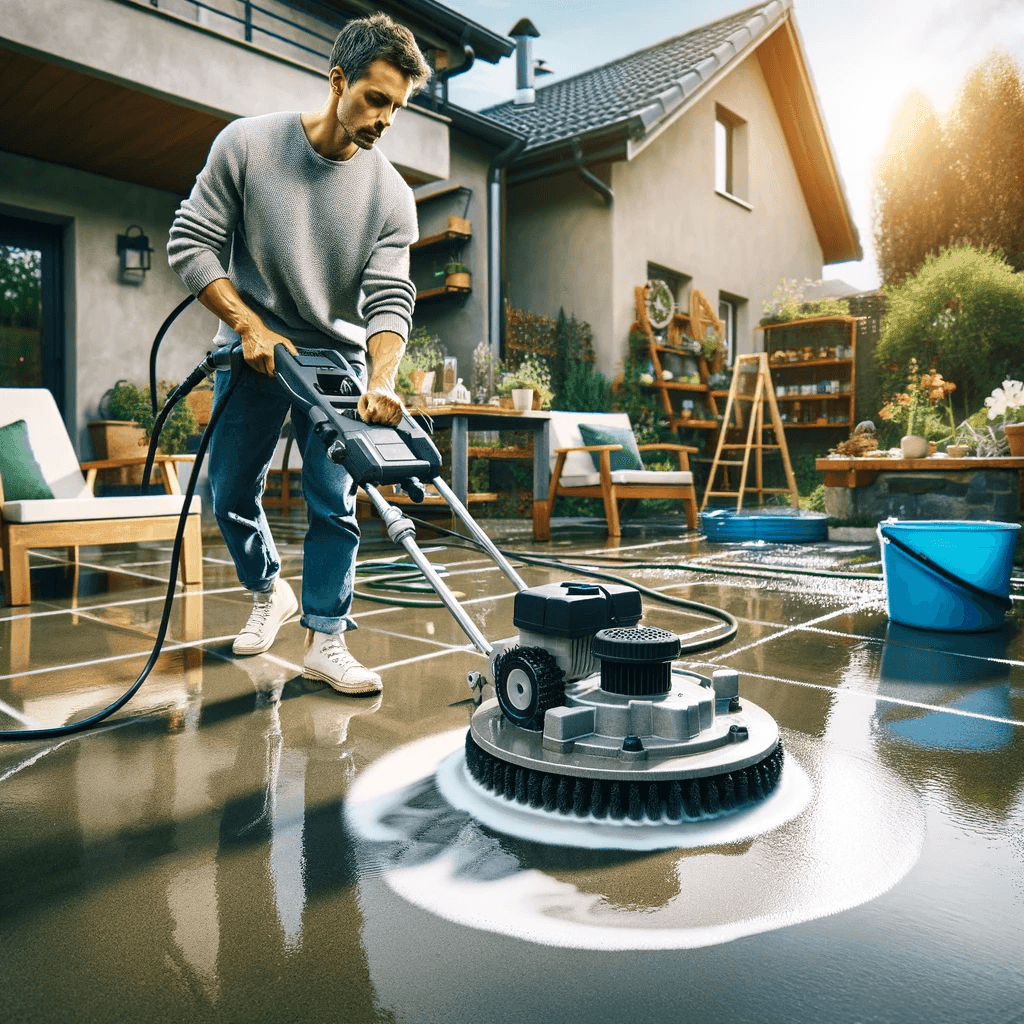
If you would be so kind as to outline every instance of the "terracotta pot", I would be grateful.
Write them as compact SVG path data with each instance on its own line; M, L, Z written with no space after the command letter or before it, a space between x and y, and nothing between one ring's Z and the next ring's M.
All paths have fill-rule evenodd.
M463 273L458 273L448 274L445 278L445 287L469 290L471 286L471 278L469 273Z
M138 457L146 454L145 431L133 421L118 421L104 420L89 422L88 427L97 459L113 459ZM141 465L100 471L100 480L109 483L132 486L141 486L144 467Z
M904 458L909 459L924 458L928 453L928 440L923 437L915 435L906 435L901 438L900 445L902 453Z
M199 426L204 427L208 424L212 413L213 389L192 390L187 396L188 401Z
M946 452L950 458L964 458L968 456L970 450L967 445L947 445Z
M1003 428L1010 446L1010 452L1011 456L1018 457L1024 456L1024 423L1008 424Z

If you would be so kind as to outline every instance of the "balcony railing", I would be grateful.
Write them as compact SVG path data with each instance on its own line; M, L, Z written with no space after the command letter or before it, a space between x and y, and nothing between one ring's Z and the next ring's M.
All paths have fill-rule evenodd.
M285 0L262 0L261 4L247 0L136 0L140 5L159 9L194 22L208 29L298 61L321 70L329 57L336 34L348 19L339 13L333 21L320 18Z

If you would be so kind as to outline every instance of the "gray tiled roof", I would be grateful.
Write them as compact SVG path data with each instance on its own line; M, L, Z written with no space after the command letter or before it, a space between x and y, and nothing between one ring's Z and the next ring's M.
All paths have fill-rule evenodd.
M516 106L511 100L481 112L529 137L529 149L637 118L645 130L671 112L740 51L781 19L792 0L771 0L746 9L731 16L628 55L594 69L537 89L534 104Z

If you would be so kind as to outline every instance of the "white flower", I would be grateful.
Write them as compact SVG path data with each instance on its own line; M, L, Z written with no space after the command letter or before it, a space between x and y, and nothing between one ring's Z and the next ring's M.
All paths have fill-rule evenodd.
M988 408L988 419L993 420L1001 416L1005 416L1008 410L1015 410L1024 406L1024 382L1013 380L1003 380L1003 387L994 389L990 397L986 398L984 403Z

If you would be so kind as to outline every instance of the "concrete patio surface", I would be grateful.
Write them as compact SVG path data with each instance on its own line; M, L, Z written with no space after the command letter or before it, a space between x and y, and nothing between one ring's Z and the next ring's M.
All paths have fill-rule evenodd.
M700 671L736 667L743 697L768 710L781 727L788 778L771 820L724 840L696 826L686 847L658 851L585 850L504 835L447 801L433 767L456 751L474 708L466 674L485 665L444 608L406 608L357 598L351 650L385 679L381 698L348 698L301 678L303 630L291 622L267 655L236 659L230 642L250 610L222 543L206 539L204 592L177 598L165 649L138 696L91 733L50 741L0 744L0 1019L11 1022L173 1021L508 1022L980 1022L1024 1023L1024 648L1019 601L998 633L962 636L905 630L888 623L882 584L797 575L725 576L715 564L877 570L877 544L713 545L669 519L625 522L622 541L610 547L600 521L554 521L551 544L533 544L528 522L484 522L501 546L597 565L597 556L664 563L656 568L600 567L655 589L727 610L739 619L739 633L729 644L682 660ZM0 609L0 729L59 724L103 707L134 680L149 654L161 613L170 549L164 545L84 552L76 575L58 551L33 554L33 605ZM489 640L511 637L512 586L482 554L431 538L421 542ZM644 597L645 622L687 636L714 625L706 617ZM286 577L297 587L303 571L299 519L274 520ZM398 554L370 528L360 554L366 560ZM572 572L522 565L529 585L571 578ZM703 570L669 567L703 560Z

